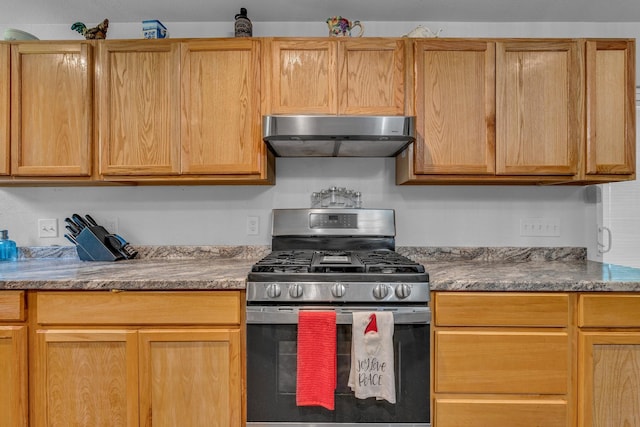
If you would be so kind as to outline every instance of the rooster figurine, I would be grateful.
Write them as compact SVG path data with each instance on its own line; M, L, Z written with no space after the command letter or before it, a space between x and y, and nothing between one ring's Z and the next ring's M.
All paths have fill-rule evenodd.
M71 29L76 31L84 36L87 40L96 39L105 39L107 33L109 22L108 18L103 21L96 26L92 28L88 28L85 24L81 22L77 22L72 25Z

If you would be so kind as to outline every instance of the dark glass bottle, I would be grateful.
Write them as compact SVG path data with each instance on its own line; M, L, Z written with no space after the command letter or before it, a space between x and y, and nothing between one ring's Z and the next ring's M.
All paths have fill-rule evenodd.
M252 24L250 20L247 16L247 8L241 8L240 13L235 16L235 37L252 37Z

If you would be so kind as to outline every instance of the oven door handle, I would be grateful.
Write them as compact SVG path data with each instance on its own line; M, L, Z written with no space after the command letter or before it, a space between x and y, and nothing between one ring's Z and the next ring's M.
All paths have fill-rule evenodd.
M313 306L306 307L302 306L289 307L285 306L246 306L246 324L298 324L298 315L300 311L336 311L336 324L352 324L353 317L352 314L357 311L370 311L375 312L388 311L393 313L394 319L394 324L429 324L431 320L431 311L429 307L425 306L399 307L367 307L363 306L355 307Z

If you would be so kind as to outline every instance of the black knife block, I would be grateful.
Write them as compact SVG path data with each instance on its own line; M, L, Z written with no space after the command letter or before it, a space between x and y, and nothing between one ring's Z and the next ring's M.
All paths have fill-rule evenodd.
M112 235L106 229L101 226L87 226L75 237L77 242L76 248L79 258L84 261L115 261L124 259L123 255L110 247L105 237Z

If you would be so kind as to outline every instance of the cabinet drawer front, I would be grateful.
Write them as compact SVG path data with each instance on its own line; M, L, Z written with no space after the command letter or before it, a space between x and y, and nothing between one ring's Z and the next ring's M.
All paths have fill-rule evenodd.
M24 291L0 291L0 321L25 321L24 298Z
M37 323L42 324L73 324L92 325L100 324L119 325L147 325L160 324L164 325L177 324L183 325L194 324L213 324L238 325L240 321L240 308L241 300L239 291L175 292L96 292L38 292L37 297Z
M532 326L557 327L564 327L568 325L569 313L569 298L567 294L497 293L454 293L440 292L435 294L435 325L440 326L513 326L528 327Z
M567 410L567 402L562 400L489 400L467 399L435 399L434 412L434 425L441 427L473 426L480 427L506 426L513 427L564 427L568 426Z
M579 327L640 327L640 295L579 295L578 316Z
M437 331L435 334L435 391L443 393L448 392L491 393L566 394L568 389L569 367L569 340L566 332L527 332Z

